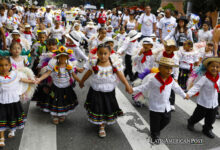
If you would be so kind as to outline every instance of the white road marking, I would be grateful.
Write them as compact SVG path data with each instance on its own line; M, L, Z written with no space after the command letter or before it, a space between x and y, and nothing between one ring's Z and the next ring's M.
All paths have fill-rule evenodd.
M187 114L191 116L193 113L197 105L197 104L189 100L185 100L178 95L176 95L176 99L175 101L176 105L182 109L183 109L183 111L187 113ZM220 120L216 119L215 123L213 125L213 130L212 130L214 134L220 138ZM203 125L204 123L204 119L199 122L200 123Z
M150 137L147 133L143 131L145 128L150 129L149 125L140 114L129 101L117 87L116 89L116 96L120 107L123 111L125 115L126 116L120 117L117 120L117 121L119 125L126 137L129 143L133 150L153 149L154 150L167 150L169 149L166 145L162 143L159 145L153 145L153 147L150 143ZM138 117L136 119L136 121L134 121L134 116L128 114L133 114ZM131 125L127 122L132 121L133 123L133 125Z
M27 122L26 122L22 137L20 145L19 150L57 150L57 141L56 136L57 138L56 131L56 126L52 124L51 117L49 114L46 114L42 112L37 108L36 107L36 102L30 102L29 110L28 115ZM43 118L42 115L45 115Z

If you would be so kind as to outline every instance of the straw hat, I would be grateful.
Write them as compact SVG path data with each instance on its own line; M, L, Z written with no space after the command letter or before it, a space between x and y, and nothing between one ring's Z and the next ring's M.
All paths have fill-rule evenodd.
M78 46L79 46L81 41L82 41L82 39L78 32L76 31L71 31L73 32L69 32L71 33L64 35L71 40L72 40L72 42Z
M147 37L145 38L141 41L141 45L145 44L149 44L153 45L153 41L152 38Z
M142 34L141 33L136 31L137 30L132 30L128 33L128 37L130 38L130 41L136 40L136 39L140 38Z
M69 57L70 59L73 53L73 50L69 49L68 49L64 46L60 46L58 50L54 50L52 51L55 55L55 57L62 56L60 55L65 55Z
M173 59L165 57L161 57L160 60L161 61L155 61L160 65L161 65L173 67L177 67L179 66L175 64Z
M220 62L220 57L208 57L204 59L202 63L206 68L207 66L210 62Z
M175 46L177 48L174 50L178 50L178 49L176 45L176 42L174 40L170 39L168 40L166 40L164 45L167 46Z

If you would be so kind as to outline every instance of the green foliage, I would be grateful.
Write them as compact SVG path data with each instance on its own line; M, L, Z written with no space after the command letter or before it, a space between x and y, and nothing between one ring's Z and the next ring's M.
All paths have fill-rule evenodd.
M163 7L164 11L166 9L171 9L172 11L176 10L176 9L172 3L168 3L167 5Z

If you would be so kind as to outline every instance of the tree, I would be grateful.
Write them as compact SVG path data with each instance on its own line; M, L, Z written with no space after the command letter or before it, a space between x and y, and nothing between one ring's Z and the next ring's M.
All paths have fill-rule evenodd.
M176 9L172 3L168 3L167 5L163 7L164 11L166 9L171 9L172 11L176 10Z

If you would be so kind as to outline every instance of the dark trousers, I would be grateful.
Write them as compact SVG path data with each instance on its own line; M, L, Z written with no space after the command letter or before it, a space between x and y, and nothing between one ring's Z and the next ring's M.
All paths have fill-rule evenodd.
M167 126L171 119L171 114L170 110L169 112L163 112L165 113L150 111L150 127L151 137L154 138L160 136L160 131Z
M172 89L171 92L171 94L169 100L171 105L175 105L175 93Z
M130 79L130 81L134 81L135 78L133 73L132 70L132 62L131 58L132 56L126 54L125 57L125 67L126 67L124 71L125 78L127 75L128 75Z
M213 129L212 124L214 124L215 120L216 120L216 116L217 110L218 107L209 109L197 104L197 106L193 113L193 115L189 118L188 123L192 125L196 124L198 122L204 118L205 118L205 124L203 126L203 131L208 131Z

